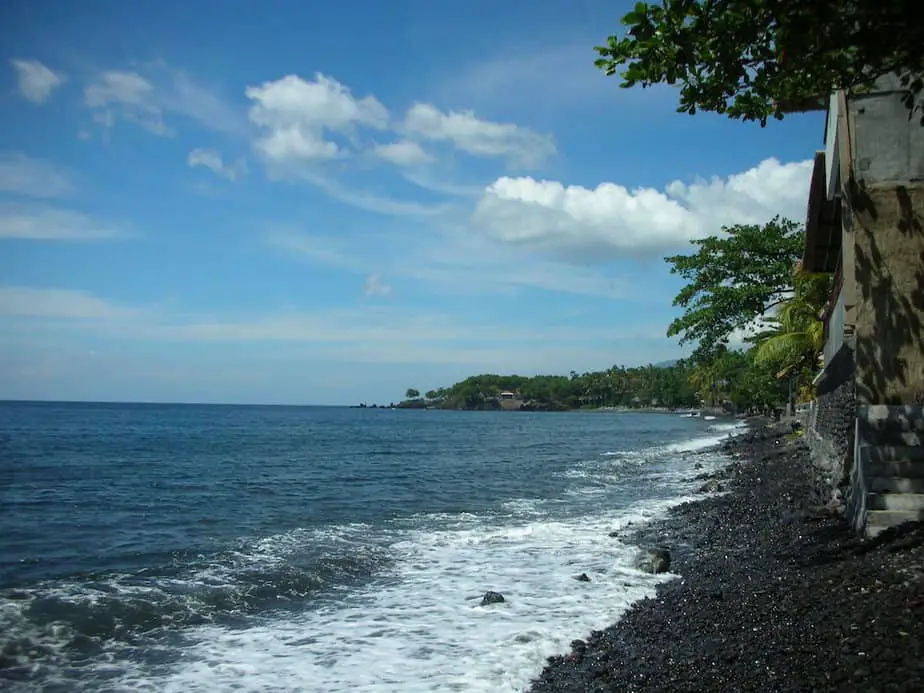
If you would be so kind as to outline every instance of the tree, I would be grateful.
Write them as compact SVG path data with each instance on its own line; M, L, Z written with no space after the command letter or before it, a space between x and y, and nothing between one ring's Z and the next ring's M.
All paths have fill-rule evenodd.
M839 88L861 91L870 88L878 77L894 72L900 75L906 105L911 111L924 86L924 22L919 21L920 0L664 0L659 4L638 3L621 20L627 28L624 36L611 35L606 46L597 46L597 64L608 76L620 72L623 88L661 84L680 85L679 111L693 115L699 110L728 114L731 118L759 121L763 127L770 117L782 119L784 105L823 97Z
M831 277L826 274L798 273L795 280L794 295L782 303L779 312L770 320L774 328L759 336L755 357L756 364L772 364L779 370L778 377L806 370L813 371L824 346L823 324L819 315L827 302L831 286Z
M409 388L405 394L406 399L416 399L420 398L420 393L417 389Z
M665 258L672 265L671 273L679 275L689 283L674 298L673 305L684 308L684 314L672 322L666 332L669 337L680 335L680 343L699 342L694 357L701 360L721 345L726 344L732 332L749 324L782 299L792 286L793 267L803 250L803 233L799 225L792 221L776 217L766 225L739 225L722 228L723 235L691 241L698 251L690 255L678 255Z

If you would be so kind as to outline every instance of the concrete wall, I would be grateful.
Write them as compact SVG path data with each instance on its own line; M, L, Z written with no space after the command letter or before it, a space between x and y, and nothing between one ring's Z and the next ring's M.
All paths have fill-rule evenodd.
M910 118L907 107L902 103L900 86L897 77L886 76L879 79L873 92L866 94L852 94L849 99L849 125L854 179L860 186L887 182L903 182L924 181L924 128L920 123L920 113Z

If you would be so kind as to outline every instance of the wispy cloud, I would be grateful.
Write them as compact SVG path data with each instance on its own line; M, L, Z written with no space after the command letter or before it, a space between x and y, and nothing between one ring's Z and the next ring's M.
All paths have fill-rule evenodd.
M76 320L115 319L131 317L140 314L139 310L122 307L101 299L87 292L54 288L12 287L0 287L0 316L6 316Z
M453 343L477 347L486 344L545 344L550 346L585 342L589 339L600 343L659 338L662 328L642 325L582 327L561 322L551 322L542 326L520 325L513 321L499 325L483 320L473 321L440 313L424 313L396 304L368 304L353 309L271 312L257 316L214 317L167 311L163 308L142 308L123 305L86 291L52 287L0 286L0 315L4 318L40 318L69 321L74 329L91 322L95 335L130 340L185 342L267 342L327 345L371 345L425 343Z
M232 181L236 180L246 173L246 165L243 159L238 159L233 163L228 163L224 162L221 155L218 151L209 149L198 148L191 151L187 158L187 163L189 167L203 167L208 169L217 175Z
M162 62L138 66L133 70L111 69L97 73L84 88L84 102L93 112L93 121L104 130L110 129L121 120L134 123L156 135L174 136L177 117L190 119L210 130L238 137L246 137L249 133L249 127L243 110L223 98L219 93L196 82L187 74ZM171 123L166 122L172 116Z
M134 72L110 70L103 73L84 89L84 99L87 106L94 110L94 122L106 129L112 128L120 117L139 125L153 134L170 137L174 132L164 123L162 110L155 97L154 86L145 78Z
M27 156L21 153L0 154L0 191L14 194L40 198L54 198L72 195L76 189L71 173L64 168L48 161Z
M373 239L364 240L306 234L291 230L270 232L265 238L267 243L295 259L303 259L315 264L335 267L365 274L379 274L416 280L428 286L426 291L458 295L476 295L536 289L557 293L618 299L630 298L633 293L628 285L609 268L588 268L525 255L472 236L462 227L456 230L402 231L391 229Z
M384 282L380 274L375 273L368 276L365 282L364 289L364 295L368 297L386 297L391 295L393 288L388 284Z
M0 205L0 238L30 240L87 241L123 238L131 235L120 228L78 212L43 206Z
M55 90L64 84L66 77L63 73L54 71L39 61L35 60L15 59L10 61L16 73L19 92L21 96L32 103L39 104L46 102Z

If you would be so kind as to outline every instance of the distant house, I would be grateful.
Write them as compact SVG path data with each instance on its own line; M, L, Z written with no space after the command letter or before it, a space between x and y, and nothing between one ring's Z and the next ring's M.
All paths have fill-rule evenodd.
M897 78L882 77L873 91L861 94L835 93L828 102L824 150L816 152L807 208L805 247L801 265L805 271L833 274L834 281L829 303L820 317L825 326L824 365L816 380L817 400L802 412L815 462L846 495L847 512L856 529L868 535L907 520L924 519L924 412L921 399L924 388L924 130L917 116L911 119L901 100Z
M509 400L518 399L520 395L516 392L510 391L503 391L499 393L500 400Z

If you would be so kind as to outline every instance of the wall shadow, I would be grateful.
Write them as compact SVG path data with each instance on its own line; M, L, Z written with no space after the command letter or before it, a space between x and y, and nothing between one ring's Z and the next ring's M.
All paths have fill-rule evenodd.
M855 363L858 376L856 384L858 401L872 404L907 405L924 398L924 237L924 227L907 188L899 187L895 190L897 215L894 208L886 209L861 185L853 184L851 196L855 215L864 215L873 222L868 226L854 223L856 284L858 295L866 304L867 313L875 316L876 331L857 329L855 344ZM914 253L916 260L895 262L902 252ZM899 233L882 229L886 225L893 226ZM908 353L920 355L909 362Z

